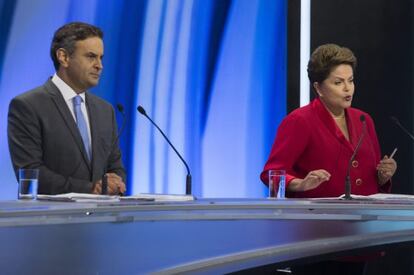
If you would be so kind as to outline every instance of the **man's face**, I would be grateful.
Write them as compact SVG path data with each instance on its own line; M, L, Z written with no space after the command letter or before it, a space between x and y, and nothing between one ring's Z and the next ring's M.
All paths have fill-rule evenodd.
M83 92L88 89L97 85L98 84L103 67L102 63L103 53L103 41L98 37L93 37L83 40L75 42L75 50L72 55L67 57L67 61L64 67L66 71L68 83L76 92Z

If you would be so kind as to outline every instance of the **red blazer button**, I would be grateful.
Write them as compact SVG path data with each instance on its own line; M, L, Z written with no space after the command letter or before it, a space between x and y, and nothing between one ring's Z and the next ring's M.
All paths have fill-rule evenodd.
M353 160L355 161L352 161L352 167L357 168L359 164L357 160Z

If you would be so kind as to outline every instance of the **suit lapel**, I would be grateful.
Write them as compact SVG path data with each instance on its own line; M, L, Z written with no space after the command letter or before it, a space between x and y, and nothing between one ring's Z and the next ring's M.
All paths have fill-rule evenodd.
M87 156L85 147L82 140L79 130L73 117L62 95L58 89L50 79L45 85L46 90L51 96L51 98L55 105L58 111L62 117L70 133L74 139L76 143L79 150L81 151L83 158L89 169L91 172L91 166Z
M93 99L93 97L89 96L89 92L86 92L85 95L86 100L86 104L88 111L89 121L91 133L91 137L92 141L91 140L92 150L92 154L91 159L92 167L94 167L94 163L97 161L96 157L97 155L99 142L99 138L97 136L97 128L98 128L96 115L97 113L96 105Z

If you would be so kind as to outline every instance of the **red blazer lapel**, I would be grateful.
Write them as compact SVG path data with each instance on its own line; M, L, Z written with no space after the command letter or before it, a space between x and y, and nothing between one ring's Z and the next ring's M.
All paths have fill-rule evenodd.
M326 129L350 151L353 152L354 148L352 143L355 139L353 135L352 127L352 123L349 118L347 109L345 112L350 139L350 141L347 140L337 125L329 112L320 100L319 97L312 102L312 108L314 108L319 118Z

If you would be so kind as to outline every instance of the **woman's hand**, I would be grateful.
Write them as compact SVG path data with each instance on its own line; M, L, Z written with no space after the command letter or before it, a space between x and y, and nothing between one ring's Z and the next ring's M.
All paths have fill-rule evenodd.
M392 158L388 158L387 154L384 157L377 166L379 184L382 185L389 181L394 174L397 168L397 164L395 160Z
M295 191L293 192L302 191L307 191L313 189L317 187L322 183L329 180L331 176L330 173L323 169L318 169L320 170L316 170L310 171L304 179L300 179L298 178L294 179L289 183L288 188L289 191Z

